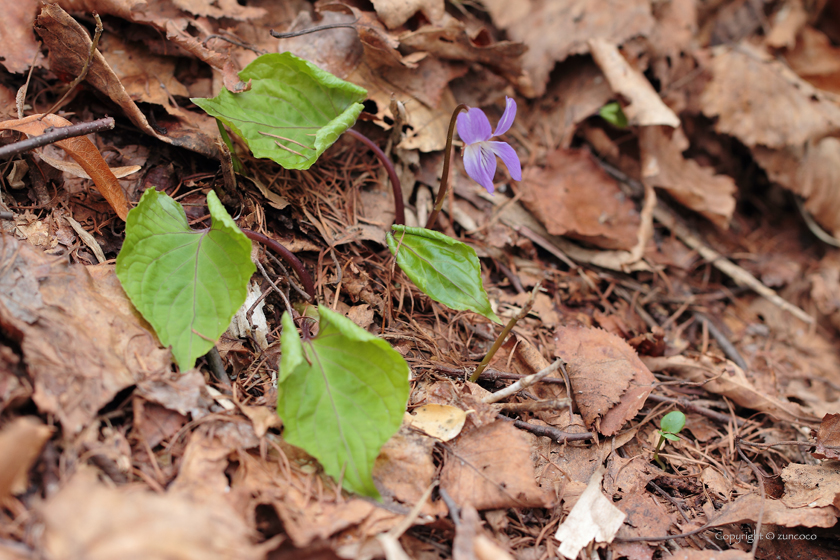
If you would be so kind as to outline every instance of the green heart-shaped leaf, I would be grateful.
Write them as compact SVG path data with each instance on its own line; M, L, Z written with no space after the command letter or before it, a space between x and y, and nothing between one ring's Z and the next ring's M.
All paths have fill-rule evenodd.
M374 462L382 446L400 427L409 395L409 368L402 356L387 343L364 330L347 318L324 307L319 307L319 331L316 337L302 342L291 317L285 312L282 318L281 348L282 353L278 383L278 414L284 422L284 440L305 450L319 461L328 475L341 480L347 490L371 497L380 497L371 477Z
M389 249L396 257L397 263L416 286L431 298L456 310L471 310L497 323L502 323L492 310L487 294L482 285L480 262L474 250L465 244L433 230L393 225L394 234L388 233L387 240Z
M673 411L663 416L663 417L660 423L661 430L666 433L675 434L679 433L685 427L686 419L684 413L677 411Z
M232 93L224 88L216 98L193 98L193 102L209 114L222 121L246 141L254 156L261 158L269 158L287 169L308 169L328 147L332 145L345 130L352 126L363 108L361 102L368 96L365 89L344 81L308 62L289 53L273 53L260 56L239 73L240 79L251 83L251 89L241 93Z
M209 351L218 337L227 329L236 310L244 303L247 293L247 283L256 269L250 258L251 242L238 228L213 191L208 192L207 201L212 220L212 228L200 231L191 230L182 206L168 196L150 188L145 191L137 207L129 212L126 223L126 237L116 262L116 273L124 289L134 305L155 330L163 345L171 345L174 358L183 371L192 368L197 357Z

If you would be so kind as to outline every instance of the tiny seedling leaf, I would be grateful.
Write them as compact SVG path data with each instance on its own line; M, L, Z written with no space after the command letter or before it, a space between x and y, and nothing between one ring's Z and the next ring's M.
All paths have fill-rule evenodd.
M380 498L371 475L374 463L382 446L400 427L409 395L409 367L401 356L385 341L374 336L343 316L324 307L319 307L319 332L313 339L302 341L289 314L284 312L282 323L280 372L278 376L278 401L277 412L285 426L284 437L286 441L305 450L319 461L327 474L342 482L347 490L375 498Z
M213 191L208 192L207 199L213 227L203 230L191 230L182 206L168 196L150 188L145 191L137 207L128 213L125 241L116 261L116 274L133 304L154 329L163 345L171 345L174 358L182 370L193 368L197 357L209 351L218 337L228 328L232 317L245 300L247 293L247 283L256 269L250 258L251 242L238 228Z
M663 416L663 417L660 423L661 430L663 435L670 434L677 434L685 427L686 417L682 412L677 411L673 411Z
M605 105L600 109L599 114L606 121L618 128L628 128L628 120L619 103L615 102L612 102Z
M680 437L676 435L669 433L661 433L662 437L670 441L676 441L680 440Z
M427 229L393 225L394 234L388 233L387 240L389 249L396 257L396 262L417 287L434 300L444 304L453 309L473 311L497 323L502 323L492 310L486 291L482 284L480 263L474 250L467 245L438 232Z
M261 158L270 158L286 169L308 169L328 147L332 145L345 130L354 124L363 107L361 103L368 94L365 89L344 81L308 62L289 53L270 53L259 57L239 73L240 79L251 82L251 89L241 93L232 93L224 88L216 98L195 98L191 100L206 112L220 120L246 141L254 156Z

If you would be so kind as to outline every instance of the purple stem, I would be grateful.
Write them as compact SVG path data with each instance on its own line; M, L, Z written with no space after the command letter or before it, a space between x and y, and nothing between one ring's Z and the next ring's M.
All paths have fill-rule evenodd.
M241 230L250 240L258 242L271 249L276 253L292 267L301 281L306 292L312 301L315 301L315 287L311 277L304 267L301 261L291 252L279 243L259 233L246 229Z
M457 117L461 111L467 111L468 107L463 104L459 104L455 109L452 115L449 126L445 150L444 163L441 180L436 202L433 210L429 217L425 229L432 229L442 208L447 190L448 186L450 164L452 147L452 143Z
M395 203L395 223L398 225L404 225L405 221L404 202L400 182L398 178L393 164L390 159L374 142L364 135L353 129L347 129L346 132L366 145L371 149L385 167L389 177L392 186Z

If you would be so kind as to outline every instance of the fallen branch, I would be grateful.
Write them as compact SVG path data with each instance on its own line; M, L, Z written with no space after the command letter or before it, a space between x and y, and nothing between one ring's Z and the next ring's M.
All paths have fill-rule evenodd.
M114 118L107 117L93 121L62 127L50 127L46 129L45 133L40 135L31 137L0 148L0 158L4 159L69 138L77 137L106 130L114 129L115 123Z
M538 436L548 437L558 443L564 443L574 441L583 441L596 438L596 434L591 432L575 433L565 432L551 426L539 426L527 423L520 420L515 420L499 414L497 418L507 421L513 422L515 427L525 430Z
M501 390L486 396L482 399L482 402L491 404L515 394L533 385L557 370L563 368L564 364L563 359L558 359L550 365L537 373L522 378L511 385Z

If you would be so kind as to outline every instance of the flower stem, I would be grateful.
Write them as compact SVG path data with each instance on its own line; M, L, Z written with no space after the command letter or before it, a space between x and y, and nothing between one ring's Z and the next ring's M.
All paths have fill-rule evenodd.
M430 230L435 223L443 205L448 186L451 155L452 147L452 143L457 117L461 111L467 111L468 107L463 104L459 104L455 109L452 115L449 126L445 150L443 171L435 205L433 210L429 217L425 227Z
M474 383L487 367L493 357L502 345L509 334L518 321L525 317L530 311L534 304L536 295L539 293L540 285L539 281L532 291L528 300L520 312L511 318L490 349L487 354L470 377L469 381Z
M390 159L374 142L364 135L353 129L347 129L346 132L366 145L371 149L386 169L392 187L395 205L395 223L398 225L405 225L405 218L404 203L401 185L393 164Z
M315 302L315 290L314 283L311 277L304 267L301 261L289 250L279 243L261 234L248 229L241 230L250 240L258 242L271 249L290 265L295 271L300 280L303 285L304 289L311 300Z

